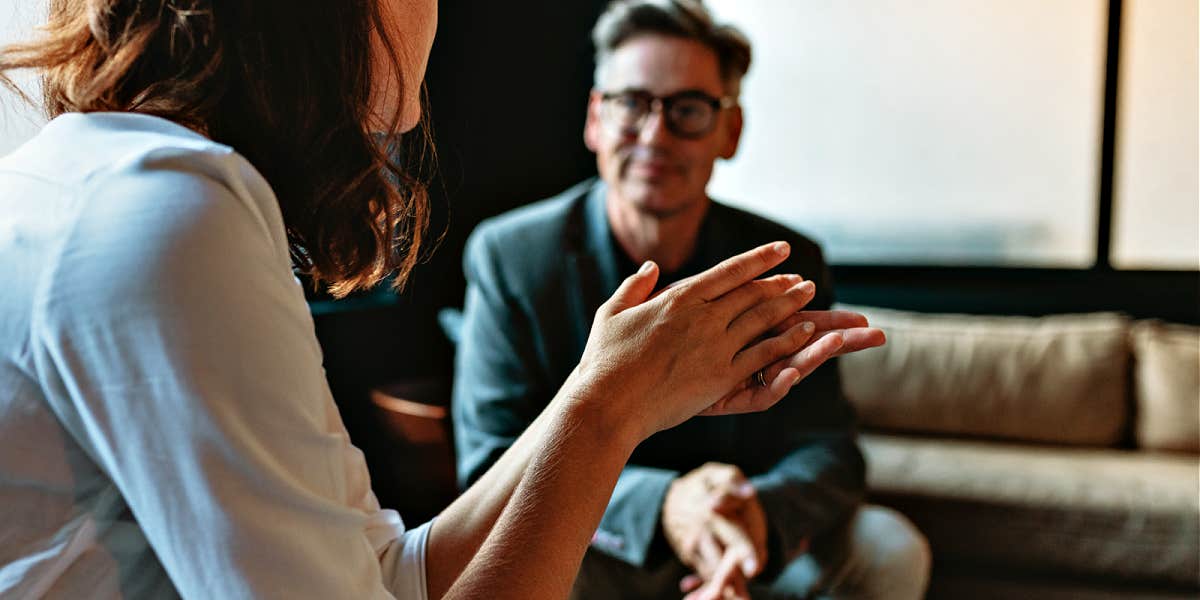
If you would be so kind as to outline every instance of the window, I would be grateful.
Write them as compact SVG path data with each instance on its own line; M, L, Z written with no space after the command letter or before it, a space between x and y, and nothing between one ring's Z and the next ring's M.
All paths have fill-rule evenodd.
M1121 268L1167 268L1193 270L1200 267L1200 189L1196 168L1200 162L1197 109L1200 104L1197 55L1200 12L1196 0L1125 0L1122 23L1114 183L1113 264Z
M822 241L831 262L842 264L969 264L973 265L1087 267L1095 262L1098 183L1102 136L1108 4L1105 0L1042 1L1038 0L954 0L851 2L708 0L713 12L745 30L755 46L755 62L743 88L746 128L738 157L719 166L710 189L714 196L777 219Z

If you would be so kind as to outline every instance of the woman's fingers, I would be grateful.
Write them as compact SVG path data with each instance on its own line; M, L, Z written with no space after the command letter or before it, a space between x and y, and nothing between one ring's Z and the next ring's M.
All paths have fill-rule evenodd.
M626 278L610 298L602 304L599 312L607 316L615 315L627 309L645 302L653 291L659 274L657 264L652 261L646 261L636 273Z
M831 310L829 311L810 311L807 317L817 325L819 329L846 329L858 327L865 327L869 326L868 318L864 315L855 312L843 310Z
M729 325L728 332L739 346L743 346L758 338L781 322L788 319L812 300L816 293L815 286L811 281L804 281L771 298L759 303L738 315Z
M842 351L845 341L844 335L839 330L824 335L819 339L808 344L799 352L789 364L789 368L794 369L799 373L799 379L806 377L827 360L837 355Z
M834 356L838 356L870 348L881 346L886 343L886 334L878 328L864 327L846 329L837 331L843 338L843 344ZM835 332L825 332L822 337Z
M778 401L806 371L803 359L805 345L824 349L825 340L813 345L810 338L827 331L849 331L866 322L862 316L843 311L800 311L815 295L814 285L792 274L752 280L786 259L789 247L784 243L763 246L725 261L718 266L681 282L660 299L648 302L660 274L657 265L648 261L639 272L624 280L614 294L599 309L579 367L582 390L606 390L615 386L630 392L614 398L613 414L627 415L634 421L634 435L646 436L676 425L698 413L723 414L768 407ZM870 336L848 335L853 347L875 345ZM752 387L746 383L764 364L770 366ZM653 411L640 402L657 395ZM778 325L781 321L791 326L779 333Z
M793 385L801 379L799 372L792 368L785 368L778 371L775 376L767 379L768 385L764 388L756 382L748 381L699 413L700 416L716 416L730 414L738 414L752 411L751 407L758 406L770 407L788 394Z
M867 317L859 313L842 310L810 310L797 313L798 318L813 322L819 332L838 329L846 329L870 326Z
M730 317L736 316L772 298L776 297L804 281L802 276L794 274L780 274L749 282L729 292L717 300Z
M732 257L693 277L684 285L680 285L681 292L705 302L712 301L736 289L776 266L786 259L791 250L786 242L773 242Z
M784 369L764 388L754 384L732 393L702 411L698 416L718 416L759 411L770 407L786 396L795 383L802 379L801 374L796 369L789 367Z
M886 341L886 335L881 329L869 327L856 327L849 329L839 329L827 331L818 331L806 345L814 344L826 336L837 334L842 337L842 346L833 356L838 356L884 345ZM799 359L799 355L780 363L789 364ZM774 365L766 370L768 374Z
M747 379L753 375L756 371L800 350L813 336L816 331L815 325L806 321L792 327L784 333L761 340L746 347L735 355L731 365L734 372Z
M765 377L770 383L766 389L748 379L743 385L700 413L703 416L716 416L765 410L787 395L793 385L809 375L830 358L886 344L886 336L882 330L866 327L857 327L851 329L820 332L805 343L802 350L764 369Z
M848 329L839 329L827 331L818 330L805 346L811 346L827 336L835 334L840 335L842 339L841 347L834 353L833 357L884 345L886 341L886 334L880 329L868 327L856 327ZM767 367L764 371L765 376L769 379L774 377L784 369L790 367L802 370L811 357L801 353L797 353Z
M746 388L719 401L700 414L714 416L760 411L765 410L783 398L794 384L811 374L820 365L840 352L845 342L842 331L831 332L812 343L806 344L788 363L768 386L770 393L764 393L763 389ZM768 340L759 345L772 341Z
M772 328L771 333L777 335L783 333L796 324L805 321L813 322L819 335L823 331L839 329L848 329L858 327L865 327L869 325L867 318L862 314L843 310L804 310L798 312L779 323Z

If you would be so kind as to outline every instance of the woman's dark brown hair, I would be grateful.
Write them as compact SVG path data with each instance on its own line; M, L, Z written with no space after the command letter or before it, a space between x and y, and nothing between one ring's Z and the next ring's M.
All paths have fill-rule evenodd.
M419 167L407 171L396 160L421 166L432 157L428 133L399 136L399 109L383 134L368 131L372 71L371 40L377 31L391 60L374 63L390 65L402 85L418 85L402 79L400 41L388 38L377 0L52 0L43 38L0 51L0 82L16 89L3 72L19 68L38 69L42 75L44 105L50 118L66 112L124 111L155 115L198 130L241 153L263 174L278 196L295 264L338 296L373 285L393 272L400 287L416 264L427 227L429 206Z

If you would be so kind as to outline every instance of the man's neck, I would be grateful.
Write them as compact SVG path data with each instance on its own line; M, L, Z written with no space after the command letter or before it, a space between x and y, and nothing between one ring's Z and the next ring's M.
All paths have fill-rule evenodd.
M663 273L675 272L685 265L694 253L699 232L710 201L699 202L685 210L667 215L649 213L615 197L610 188L606 202L606 210L611 229L620 248L636 265L648 260L654 260Z

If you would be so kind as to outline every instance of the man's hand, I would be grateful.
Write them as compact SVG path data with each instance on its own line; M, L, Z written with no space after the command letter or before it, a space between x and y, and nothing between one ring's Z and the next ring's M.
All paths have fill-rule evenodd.
M699 576L694 574L686 577L680 582L680 591L687 594L683 600L750 600L746 579L732 554L728 554L720 562L715 573L706 581Z
M695 570L698 578L685 578L683 592L692 591L705 581L716 597L743 597L737 590L744 589L744 581L759 574L767 560L767 539L766 518L753 487L736 466L717 463L708 463L684 475L671 484L664 501L662 522L666 538L680 560Z

